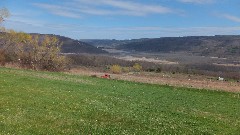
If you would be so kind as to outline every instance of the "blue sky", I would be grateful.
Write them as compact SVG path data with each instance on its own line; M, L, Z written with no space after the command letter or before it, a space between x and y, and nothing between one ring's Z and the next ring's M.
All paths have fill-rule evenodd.
M0 7L7 7L11 13L11 17L7 19L4 25L7 28L30 33L38 33L62 35L76 39L121 39L144 38L150 38L176 36L184 36L227 35L240 35L240 0L0 0Z

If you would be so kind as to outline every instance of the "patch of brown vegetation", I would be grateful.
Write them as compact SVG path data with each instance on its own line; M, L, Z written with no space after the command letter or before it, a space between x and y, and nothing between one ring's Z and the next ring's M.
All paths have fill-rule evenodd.
M213 63L213 65L223 66L230 67L240 67L240 64L223 64Z
M154 84L167 85L181 87L196 88L201 89L218 90L230 92L240 92L240 84L239 82L231 81L218 81L217 78L205 76L195 75L180 74L160 73L155 73L141 72L143 73L138 73L118 74L111 74L111 79L125 80L137 82L147 83ZM73 74L85 75L88 76L95 75L99 77L105 73L96 71L87 68L77 68L70 70L70 73Z
M178 62L174 62L170 61L157 59L152 58L140 57L142 58L130 56L125 56L123 57L118 57L116 58L128 61L143 61L155 63L160 64L171 64L169 65L174 64L180 64Z

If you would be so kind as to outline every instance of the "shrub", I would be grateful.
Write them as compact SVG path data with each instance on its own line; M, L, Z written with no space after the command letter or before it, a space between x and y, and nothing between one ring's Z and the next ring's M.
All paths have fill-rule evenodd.
M133 65L133 70L136 72L140 72L142 70L142 66L140 64L136 63Z
M4 60L4 62L11 62L18 63L23 67L27 68L34 69L53 71L58 71L62 70L66 67L67 63L65 56L61 55L60 52L61 45L62 45L56 37L52 36L42 36L34 35L34 36L24 33L20 32L16 32L11 30L3 34L2 35L3 42L2 49L5 54L4 56L2 52L1 55L0 62Z
M154 72L156 70L154 69L150 68L145 71L149 72Z
M110 70L112 73L119 74L122 72L122 67L118 65L114 65L110 67Z
M159 66L156 70L157 74L158 73L162 72L162 70Z
M124 67L122 68L123 72L127 73L130 72L130 68L128 67Z

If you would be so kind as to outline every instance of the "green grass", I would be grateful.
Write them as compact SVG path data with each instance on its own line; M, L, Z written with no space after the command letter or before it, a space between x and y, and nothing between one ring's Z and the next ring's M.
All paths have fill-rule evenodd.
M124 81L110 80L58 73L40 72L12 69L0 68L0 134L75 134L148 134L240 134L240 93L231 93L193 89L137 83Z

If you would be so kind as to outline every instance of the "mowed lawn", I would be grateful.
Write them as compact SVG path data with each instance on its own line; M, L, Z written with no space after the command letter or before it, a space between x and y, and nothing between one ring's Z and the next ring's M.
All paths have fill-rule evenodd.
M80 76L61 73L39 72L4 68L0 68L0 134L82 134L144 134L219 134L240 134L240 93L231 93L183 88L137 83L124 81L110 80Z

